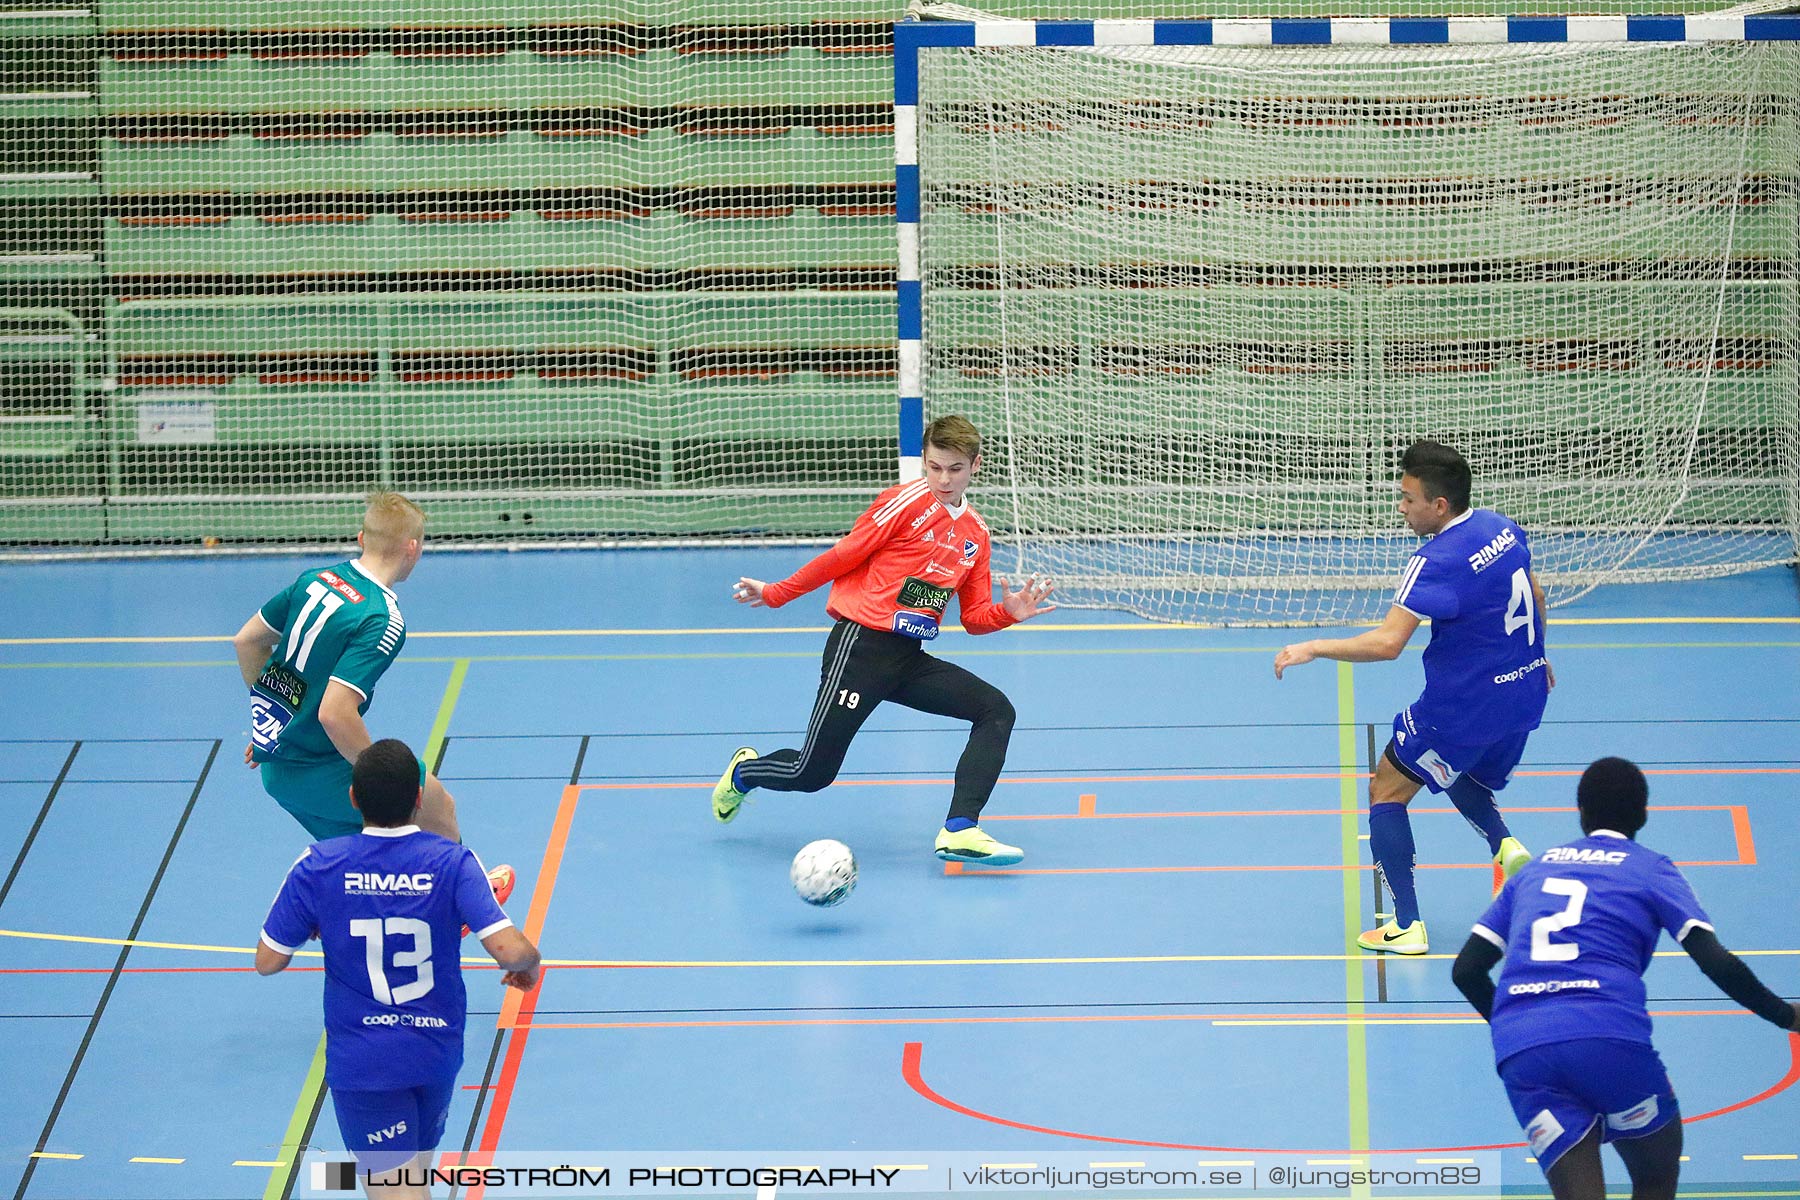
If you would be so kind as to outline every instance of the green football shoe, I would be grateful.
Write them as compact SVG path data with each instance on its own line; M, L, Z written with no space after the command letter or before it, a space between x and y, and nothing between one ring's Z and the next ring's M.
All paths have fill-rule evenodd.
M1508 836L1502 840L1499 851L1493 856L1494 872L1492 894L1497 897L1506 882L1533 859L1531 853L1515 838Z
M1378 928L1361 934L1357 939L1357 944L1366 950L1407 955L1424 955L1429 949L1425 925L1422 920L1415 920L1403 930L1391 919Z
M716 820L722 823L728 823L733 820L746 797L747 793L738 790L733 784L733 776L736 766L742 762L757 757L756 751L749 747L741 747L735 752L712 792L712 809Z
M1019 848L999 842L977 826L956 832L942 829L936 839L935 854L940 860L1000 865L1010 865L1022 862L1023 852Z
M1525 865L1531 861L1532 855L1516 838L1509 836L1502 840L1499 851L1494 855L1494 862L1501 867L1505 879L1510 879Z

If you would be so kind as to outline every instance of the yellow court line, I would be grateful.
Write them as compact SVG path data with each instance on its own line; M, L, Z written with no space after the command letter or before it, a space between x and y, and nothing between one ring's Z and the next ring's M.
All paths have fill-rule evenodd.
M0 929L0 937L110 946L129 946L135 948L255 955L255 947L207 945L140 940ZM323 958L322 952L303 951L298 955Z
M271 1169L289 1166L289 1160L236 1160L231 1164L235 1167L245 1167Z
M180 1165L186 1162L186 1158L139 1157L133 1157L128 1161L132 1163Z
M665 960L545 959L545 965L569 968L621 969L920 967L937 966L1136 965L1214 963L1270 963L1367 961L1367 954L1326 953L1322 954L1237 954L1197 955L1075 956L984 958L714 960ZM0 938L6 938L168 950L254 955L255 948L109 938L0 928ZM1733 949L1738 956L1800 956L1800 948ZM1454 953L1407 956L1407 961L1454 960ZM484 956L464 956L464 964L491 965L491 959ZM1653 957L1686 958L1685 950L1656 951ZM302 950L295 957L323 958L322 952Z
M45 1159L74 1161L84 1158L83 1154L36 1151L28 1156L35 1159Z
M770 636L829 633L831 626L785 626L475 630L409 631L408 639L591 638L678 636ZM1646 617L1548 618L1551 626L1752 625L1800 625L1800 617L1698 616L1694 617ZM69 636L0 638L0 646L228 644L231 635L152 635L148 636ZM1150 632L1207 630L1233 627L1202 623L1114 623L1034 622L1017 627L1025 632L1042 635L1091 632ZM1357 622L1331 628L1374 628L1374 623ZM945 626L952 631L960 626Z

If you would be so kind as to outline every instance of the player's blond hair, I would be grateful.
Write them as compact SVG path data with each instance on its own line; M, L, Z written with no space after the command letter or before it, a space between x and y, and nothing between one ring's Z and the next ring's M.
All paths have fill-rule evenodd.
M422 509L396 492L380 491L368 495L362 527L365 549L379 556L398 554L409 540L422 537L426 519Z
M936 419L929 423L924 432L923 445L959 454L972 461L980 455L981 436L971 421L957 414Z

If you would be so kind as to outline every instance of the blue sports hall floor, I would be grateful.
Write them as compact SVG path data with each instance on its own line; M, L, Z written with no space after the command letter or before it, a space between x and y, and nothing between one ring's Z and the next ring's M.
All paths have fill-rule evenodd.
M1448 964L1491 892L1484 846L1445 802L1414 805L1429 957L1375 961L1349 940L1375 921L1364 814L1365 771L1394 711L1417 693L1424 632L1398 664L1299 667L1278 684L1270 662L1292 631L1181 628L1068 609L981 640L950 631L933 648L1005 689L1021 715L987 826L1028 853L1017 869L948 868L930 853L963 732L948 722L890 706L875 712L833 788L813 796L757 795L730 827L711 820L706 793L733 748L792 745L811 708L826 620L820 593L773 613L730 603L731 580L785 575L809 549L429 554L401 592L409 642L378 690L368 724L425 750L458 800L466 842L521 875L509 909L551 962L536 993L507 1000L494 972L471 959L466 1061L443 1152L460 1162L499 1152L869 1152L1131 1161L1400 1164L1498 1155L1507 1195L1547 1195L1493 1073L1485 1029L1451 987ZM306 838L241 763L248 712L227 639L260 603L314 560L259 557L0 566L0 962L0 1197L199 1200L313 1195L298 1151L341 1143L317 1078L321 975L316 957L271 980L253 973L250 954L267 902ZM1573 779L1593 757L1626 754L1651 774L1653 818L1642 839L1682 863L1725 940L1782 995L1800 996L1800 592L1785 569L1709 583L1610 588L1553 613L1549 645L1559 684L1503 805L1532 849L1575 838ZM1647 977L1658 1040L1688 1121L1684 1190L1714 1197L1800 1194L1800 1042L1735 1009L1667 940ZM786 866L799 845L824 836L856 850L861 882L842 908L810 910L789 889Z

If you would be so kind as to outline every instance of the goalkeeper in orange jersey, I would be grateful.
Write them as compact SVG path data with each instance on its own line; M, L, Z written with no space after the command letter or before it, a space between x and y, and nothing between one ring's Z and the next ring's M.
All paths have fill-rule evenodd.
M964 668L926 654L923 643L937 637L949 600L957 597L963 628L976 635L989 633L1054 610L1043 602L1053 591L1053 582L1032 577L1016 592L1002 577L1000 602L992 600L989 530L964 495L980 464L980 434L967 419L951 415L931 422L924 431L923 478L888 488L875 499L844 538L782 582L739 578L732 593L740 603L777 608L830 582L827 613L836 620L824 649L819 690L803 744L761 756L748 746L737 750L712 793L713 814L721 823L733 820L751 790L816 792L835 780L851 741L868 716L882 701L971 722L970 738L958 763L949 811L934 847L939 859L1005 865L1022 861L1022 850L991 838L977 823L1002 769L1016 711L1003 693Z

